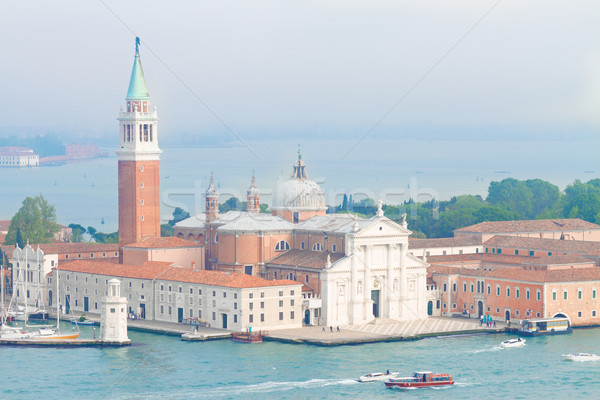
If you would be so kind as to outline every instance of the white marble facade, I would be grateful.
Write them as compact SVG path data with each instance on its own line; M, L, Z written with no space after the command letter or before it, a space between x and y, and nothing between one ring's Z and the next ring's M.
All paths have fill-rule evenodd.
M407 253L408 247L408 238L411 233L406 227L398 224L380 214L368 220L356 221L351 233L346 234L346 256L332 264L328 263L321 276L323 306L322 313L325 325L352 325L371 322L376 318L404 321L427 318L426 301L426 271L427 263Z

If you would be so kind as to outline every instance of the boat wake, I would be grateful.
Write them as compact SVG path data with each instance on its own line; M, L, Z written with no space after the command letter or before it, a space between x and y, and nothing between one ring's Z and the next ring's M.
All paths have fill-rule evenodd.
M212 397L238 395L246 393L265 393L303 389L317 388L338 385L343 385L356 384L359 382L354 379L312 379L307 381L289 382L278 382L270 381L256 384L246 385L235 385L224 387L211 389L200 394L200 397Z
M504 349L500 346L492 346L494 347L481 349L473 350L469 351L469 353L476 354L487 352L491 352L498 351Z

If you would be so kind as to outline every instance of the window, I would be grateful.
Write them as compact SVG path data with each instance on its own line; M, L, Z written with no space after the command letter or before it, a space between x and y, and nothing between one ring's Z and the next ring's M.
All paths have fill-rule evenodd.
M532 250L529 251L529 256L532 256L532 258L535 254L536 253Z
M261 313L260 318L261 322L264 322L264 313Z
M291 290L290 293L291 296L295 295L294 294L294 290Z
M144 172L144 166L140 166L140 172Z
M283 320L283 312L279 312L279 320Z
M539 301L541 300L541 292L538 288L538 290L536 290L536 300Z
M292 319L293 321L294 317L294 311L291 311L290 314L290 319Z
M193 288L190 288L189 291L190 294L193 294Z
M578 300L581 300L582 298L582 290L580 289L578 289Z
M596 289L592 289L592 299L596 299Z
M234 309L237 309L237 302L234 302Z
M260 292L260 298L264 298L264 292Z
M487 246L485 249L485 253L488 253L488 249Z
M515 255L519 255L519 250L515 250L514 253Z
M234 315L234 323L237 323L237 315Z
M249 305L249 309L252 310L253 310L253 302L250 302Z
M305 248L305 243L303 240L301 243L301 249L304 250Z
M529 300L530 298L530 291L527 287L526 289L526 299Z
M552 252L548 252L547 255L550 256L552 255Z
M495 254L496 250L495 248L492 248L492 253Z
M237 293L234 293L234 299L235 299L239 298L237 297Z
M500 296L500 287L498 284L496 287L496 295L499 296Z
M68 259L69 257L69 256L67 253L65 256L65 259Z
M497 249L497 254L502 254L502 249L500 248Z
M181 293L182 293L182 288L180 285L178 288L178 292Z
M305 276L305 283L309 283L309 276L307 273Z
M580 311L578 311L578 318L581 318L582 316L582 312Z
M172 308L170 305L168 308L168 314L171 315L172 313Z
M141 181L140 188L144 188L144 183L142 182Z
M510 297L510 287L507 286L506 289L506 297Z
M565 290L563 292L563 298L564 300L568 300L568 292L569 291Z
M445 282L443 286L443 291L446 292L447 290L447 286Z
M290 302L290 306L294 306L295 303L293 298L292 300L291 298Z
M164 291L164 286L162 283L160 286L160 290L163 291Z
M315 243L313 246L312 250L315 251L323 251L323 246L319 243Z
M456 309L457 307L456 303L453 303L452 306L453 309Z
M453 283L453 292L456 292L457 290L457 284L455 283Z
M249 299L253 299L253 293L249 293Z
M520 296L520 290L519 288L515 288L515 298L517 298L517 300Z
M463 292L465 292L466 294L467 290L467 283L465 283L467 282L463 283Z
M212 312L212 319L213 321L216 320L216 312Z
M170 284L168 287L168 291L171 292L172 291L172 287Z
M283 291L279 291L279 295L280 297L283 296L284 291L283 293Z
M283 307L283 300L279 300L279 307Z
M500 308L498 307L496 307L496 313L499 313L500 312Z
M284 240L281 240L276 244L275 251L283 251L291 249L289 243Z
M140 204L141 202L141 206L145 205L144 204L144 200L142 198Z
M264 309L264 301L261 301L260 304L260 308L263 309Z
M226 298L226 292L223 292L223 298Z
M472 294L474 291L474 285L472 282L470 285L470 290Z
M253 323L253 314L249 314L249 323Z
M593 310L592 313L592 317L596 317L596 310Z
M192 318L193 318L193 309L189 309L189 317Z
M213 297L216 297L216 291L213 291L212 294ZM252 298L252 294L250 294L250 298Z
M555 290L553 290L552 295L552 300L555 301L557 300L557 294Z
M337 250L336 244L333 244L332 247L332 252L336 252Z
M491 285L488 284L487 287L487 294L490 295L491 293Z
M445 250L443 250L443 255L446 255L447 253L447 251Z

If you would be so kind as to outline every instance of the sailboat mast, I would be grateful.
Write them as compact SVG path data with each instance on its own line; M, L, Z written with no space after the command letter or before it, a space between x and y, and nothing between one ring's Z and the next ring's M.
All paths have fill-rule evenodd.
M25 254L25 274L24 293L23 293L25 304L25 327L27 327L28 317L28 300L27 296L28 292L27 293L28 287L28 261L27 246L29 246L29 242L24 248Z
M4 260L0 259L0 276L2 281L1 282L1 299L2 309L1 322L3 326L6 324L6 311L4 287L5 283L4 274L3 261Z
M60 318L60 309L59 305L60 301L59 282L59 278L58 263L55 269L56 275L56 299L57 319L57 328L59 328Z

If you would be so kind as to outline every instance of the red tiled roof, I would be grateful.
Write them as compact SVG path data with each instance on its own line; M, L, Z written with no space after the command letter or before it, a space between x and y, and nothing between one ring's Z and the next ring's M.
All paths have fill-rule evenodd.
M291 267L298 267L316 269L324 269L327 261L327 257L329 253L331 263L333 263L344 257L344 253L330 253L322 251L315 251L292 249L266 262L266 265L272 267L280 266Z
M430 272L440 274L459 274L463 276L488 277L491 278L516 280L540 283L561 282L590 281L600 281L600 267L595 267L584 268L562 269L556 270L550 269L536 270L526 269L517 266L515 267L491 269L478 269L462 268L464 269L442 266L430 266Z
M473 264L495 264L507 266L513 266L534 265L541 266L564 265L589 264L595 261L581 256L577 254L557 255L542 257L520 256L499 254L481 253L479 254L467 254L459 255L433 256L427 257L427 262L431 265L451 265L456 264L460 265Z
M445 247L475 246L480 245L479 241L472 237L463 237L441 238L426 239L410 238L409 236L409 249L427 249Z
M246 288L276 286L301 285L300 283L288 280L267 280L257 277L239 273L212 271L197 271L176 266L169 262L147 262L140 266L85 260L78 260L61 264L58 270L87 273L100 275L138 279L156 279L160 280L202 284L216 286L239 288Z
M525 237L507 236L497 235L486 241L484 245L491 247L505 247L519 249L552 251L557 252L574 252L591 255L598 255L600 252L600 242L596 242L573 240L565 240Z
M0 220L0 232L8 232L9 227L11 222L11 220Z
M39 248L46 254L54 254L77 253L87 253L110 252L119 252L119 247L118 243L52 243L50 244L39 244ZM33 248L37 248L38 245L32 245Z
M165 248L188 247L200 247L200 245L191 241L190 241L175 237L150 237L142 240L142 241L130 244L123 247L134 248Z
M600 229L600 226L580 219L558 219L536 220L506 221L491 221L483 222L470 226L457 229L453 232L494 233L523 232L552 231L587 230L595 230Z

